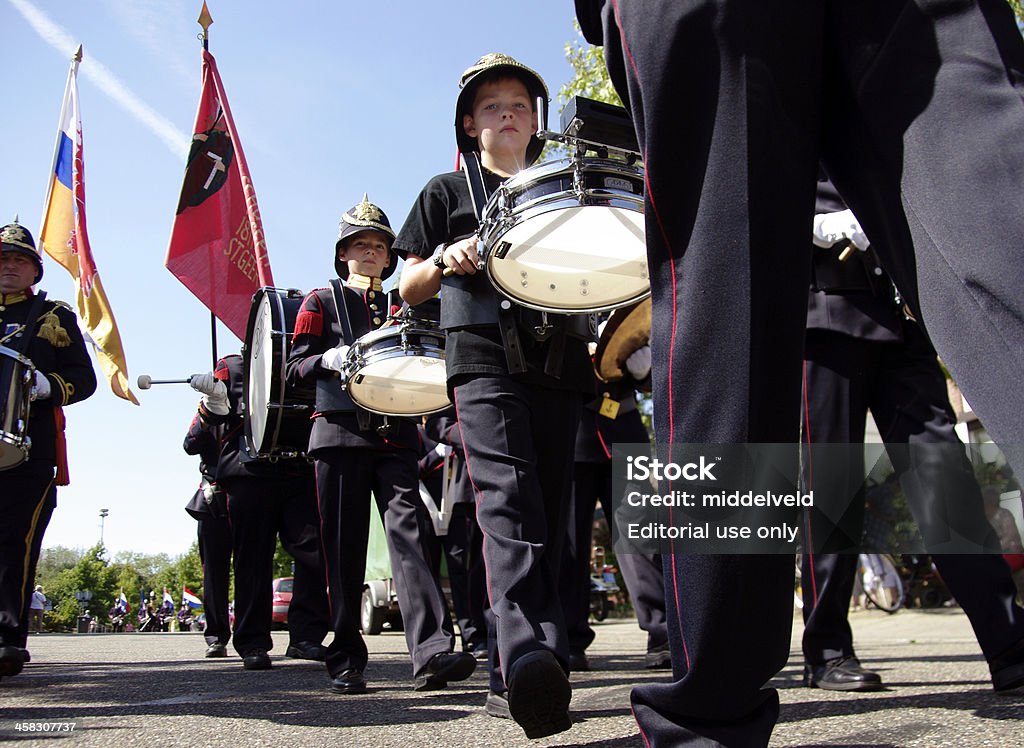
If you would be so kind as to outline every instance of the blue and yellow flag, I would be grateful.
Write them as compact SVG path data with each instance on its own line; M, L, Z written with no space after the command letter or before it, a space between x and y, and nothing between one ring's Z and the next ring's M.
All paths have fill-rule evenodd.
M85 202L83 145L76 72L82 55L80 48L70 67L61 114L61 120L39 238L46 253L65 268L75 281L77 312L93 344L97 358L114 394L137 405L138 401L129 388L126 361L116 322L93 259L87 232Z

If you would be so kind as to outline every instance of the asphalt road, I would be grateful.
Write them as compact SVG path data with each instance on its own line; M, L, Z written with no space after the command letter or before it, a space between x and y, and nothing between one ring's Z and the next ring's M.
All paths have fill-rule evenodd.
M572 730L542 741L528 741L514 722L488 717L482 709L488 683L482 669L467 681L438 692L418 693L411 691L411 674L402 634L387 633L367 638L372 658L366 673L372 692L359 696L337 696L326 690L327 680L322 664L283 658L287 634L275 633L274 666L270 671L246 672L237 657L204 660L204 642L199 634L44 634L30 638L32 661L20 676L0 680L0 742L14 741L23 746L189 745L234 748L253 746L388 746L444 748L448 746L587 746L591 748L617 748L644 744L629 711L628 692L637 683L669 680L668 673L643 670L644 637L633 620L596 624L597 638L589 651L594 672L573 674ZM801 687L798 627L794 627L794 657L774 682L780 689L783 708L772 746L994 746L1000 748L1024 745L1024 688L1005 696L991 693L987 671L965 617L959 610L903 611L891 616L872 610L851 616L861 661L882 673L887 689L873 694L844 694Z

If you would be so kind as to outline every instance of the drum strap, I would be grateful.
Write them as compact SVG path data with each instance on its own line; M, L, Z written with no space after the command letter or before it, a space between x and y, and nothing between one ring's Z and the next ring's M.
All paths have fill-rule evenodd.
M503 299L499 305L499 326L506 355L506 361L510 374L520 374L528 371L518 331L513 305ZM475 151L464 155L464 170L475 217L480 221L488 198L482 172L479 154Z
M36 322L46 298L46 293L43 291L38 291L33 295L33 299L26 320L24 334L11 345L7 347L24 356L27 355L27 349L35 335L35 328Z
M340 279L335 278L330 281L332 296L335 308L336 316L342 328L343 344L350 345L355 342L350 319L346 303L344 297L344 287Z

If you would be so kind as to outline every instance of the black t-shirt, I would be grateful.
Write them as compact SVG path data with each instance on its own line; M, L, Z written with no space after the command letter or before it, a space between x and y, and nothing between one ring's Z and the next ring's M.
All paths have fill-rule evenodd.
M479 224L470 196L465 173L449 172L433 177L422 190L395 240L393 248L403 259L411 254L426 259L430 258L439 244L456 242L471 236L477 231ZM449 380L464 375L480 374L509 375L508 365L500 331L496 325L481 325L448 330L446 337L446 367ZM586 392L593 392L592 364L584 341L569 336L566 341L561 373L557 378L544 373L549 344L536 341L520 324L519 335L528 369L522 376L529 382L552 388ZM488 195L493 193L504 180L499 176L484 169L483 176ZM467 283L483 283L487 280L478 276L464 276Z

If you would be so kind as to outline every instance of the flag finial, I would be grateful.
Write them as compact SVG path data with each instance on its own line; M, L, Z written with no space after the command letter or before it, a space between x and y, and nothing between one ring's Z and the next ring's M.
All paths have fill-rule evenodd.
M81 62L83 58L83 48L82 44L79 44L72 58L73 62Z
M201 12L197 21L203 29L203 38L204 40L208 39L208 32L209 28L214 22L212 17L208 9L207 4L204 0Z

